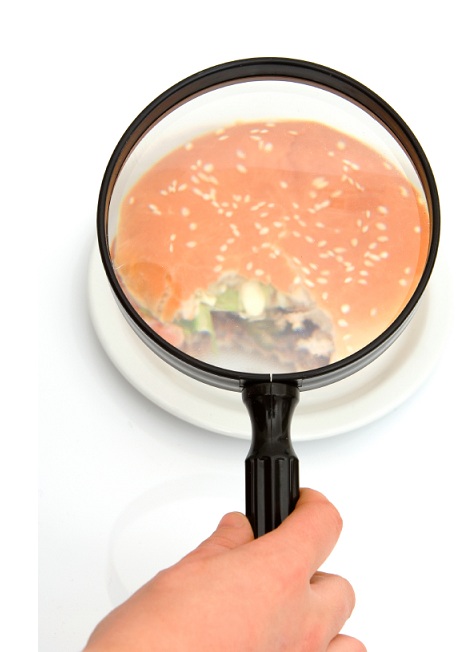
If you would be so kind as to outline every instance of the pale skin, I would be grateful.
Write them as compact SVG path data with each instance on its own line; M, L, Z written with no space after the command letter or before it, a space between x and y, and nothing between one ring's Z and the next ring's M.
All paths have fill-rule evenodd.
M225 515L212 535L175 565L159 573L100 623L92 634L83 652L366 652L365 646L356 639L339 633L350 616L355 604L354 590L345 579L318 570L334 548L342 528L341 517L333 505L321 494L309 489L303 489L294 512L274 531L255 540L246 516L236 512Z

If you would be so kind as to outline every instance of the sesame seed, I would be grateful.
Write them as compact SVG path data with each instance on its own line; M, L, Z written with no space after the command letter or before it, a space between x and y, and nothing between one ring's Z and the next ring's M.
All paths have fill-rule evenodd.
M280 181L279 184L282 189L287 189L288 187L288 183L285 181Z
M400 194L405 198L409 196L409 191L406 187L402 186L399 186Z
M260 233L261 236L265 235L269 233L269 228L267 227L265 227L261 229L259 233Z
M181 215L184 217L188 217L190 214L190 210L186 207L182 207L181 210Z
M400 279L399 282L400 286L405 287L408 285L408 281L405 279Z
M232 212L234 211L226 211L225 214L226 217L232 217L234 213Z
M253 268L253 264L254 263L250 262L246 264L246 270L249 271Z
M415 226L413 230L415 233L419 233L421 232L421 228L419 226Z
M346 144L343 140L337 142L336 147L340 150L345 150L346 148Z
M171 242L174 242L175 241L177 236L175 235L177 234L171 234L170 238Z
M363 279L359 279L361 280L358 280L358 284L365 285L367 285L367 280Z
M203 170L208 173L209 173L213 172L214 168L214 165L210 163L208 163L203 166Z
M283 223L281 222L273 222L273 226L276 228L281 228L283 227Z
M387 226L386 224L381 222L377 222L375 225L377 229L383 231L387 230Z
M317 246L319 247L323 247L326 246L327 242L326 240L323 240L319 241Z
M223 135L218 138L219 141L223 141L228 139L230 137L226 134ZM218 271L220 271L219 269Z
M304 283L307 287L311 288L315 287L315 286L314 282L309 279L305 279L304 282Z
M408 275L410 275L412 270L411 271L411 267L407 267L404 269L404 273Z
M185 183L183 183L179 185L177 189L178 192L181 192L187 189L187 184Z
M348 304L343 304L341 307L341 312L344 314L346 314L350 312L350 305Z
M315 188L319 190L324 188L328 186L329 184L326 178L320 176L313 179L312 184Z
M189 228L191 231L195 231L197 228L197 224L195 223L191 223L189 224Z
M343 319L339 319L337 322L340 327L346 327L348 326L348 322L347 321Z
M247 172L247 168L243 165L241 164L237 164L236 167L237 171L241 173L245 173Z
M358 240L357 238L353 238L352 240L351 238L351 244L354 248L355 247L357 246L359 241Z
M298 131L294 130L290 130L287 132L291 135L298 135L299 133Z
M149 204L148 207L151 211L153 214L160 215L162 214L157 207L157 206L153 204Z
M360 166L357 164L347 159L343 159L343 163L344 163L348 166L354 170L360 170Z
M186 243L186 246L189 248L193 248L197 246L197 242L193 241L190 241Z
M325 291L321 294L321 298L325 301L327 301L329 296L329 293Z
M225 257L221 255L217 255L216 257L215 255L215 259L219 262L224 262L225 258Z
M217 273L222 271L223 267L222 265L218 265L213 268L213 270L216 274Z
M254 273L256 277L257 276L262 276L266 273L261 269L256 269Z
M268 142L266 143L265 144L263 148L265 150L263 151L270 152L273 150L273 144L269 142Z
M378 213L385 215L389 212L387 207L383 206L378 206L377 209Z
M240 235L239 229L238 229L237 225L234 224L230 224L230 227L233 233L236 237L239 237Z
M298 265L301 265L301 260L297 257L293 256L292 258L293 262L294 262Z
M324 277L319 277L316 279L317 283L322 284L326 284L328 283L328 279Z
M386 161L383 161L383 166L388 170L392 170L392 165Z
M251 207L250 210L251 211L256 211L265 206L266 202L265 201L261 201Z
M345 277L344 283L346 283L347 284L352 282L353 280L353 278L351 277L347 277L346 279Z
M241 159L245 159L246 157L246 156L245 152L239 149L237 150L236 151L236 156Z
M306 242L311 243L309 244L313 244L315 241L313 237L308 235L306 236L305 237Z
M193 142L188 142L189 143L186 143L185 148L188 152L189 151L194 148Z
M135 197L133 196L129 198L128 203L131 205L135 203Z
M377 316L378 312L378 309L376 308L372 308L370 311L370 316L373 317Z

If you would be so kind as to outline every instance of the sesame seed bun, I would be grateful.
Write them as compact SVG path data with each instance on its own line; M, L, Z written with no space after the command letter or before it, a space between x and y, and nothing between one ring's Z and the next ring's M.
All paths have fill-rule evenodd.
M422 195L393 163L360 141L325 125L306 121L284 122L237 124L200 137L168 154L144 174L124 198L112 253L115 270L128 296L162 335L178 346L180 335L172 329L172 322L195 293L205 291L229 273L270 286L287 295L301 293L330 318L335 349L330 361L341 359L367 345L390 325L407 303L421 278L428 252L430 227L428 214Z

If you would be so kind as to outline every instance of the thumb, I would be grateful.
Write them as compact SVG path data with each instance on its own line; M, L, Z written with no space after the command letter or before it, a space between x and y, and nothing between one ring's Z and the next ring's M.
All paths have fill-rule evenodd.
M223 516L215 532L207 539L200 544L189 556L209 556L233 549L238 547L253 540L254 536L251 526L246 516L239 512L232 512Z

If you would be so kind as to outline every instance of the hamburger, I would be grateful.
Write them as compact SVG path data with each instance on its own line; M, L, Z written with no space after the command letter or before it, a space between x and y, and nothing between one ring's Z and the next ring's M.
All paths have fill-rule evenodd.
M429 244L429 218L423 195L395 164L364 143L323 123L295 121L239 123L202 135L161 157L135 184L122 199L118 224L111 251L115 272L130 302L143 318L161 337L185 352L201 360L229 368L277 373L313 370L359 351L393 322L410 299L424 270Z

